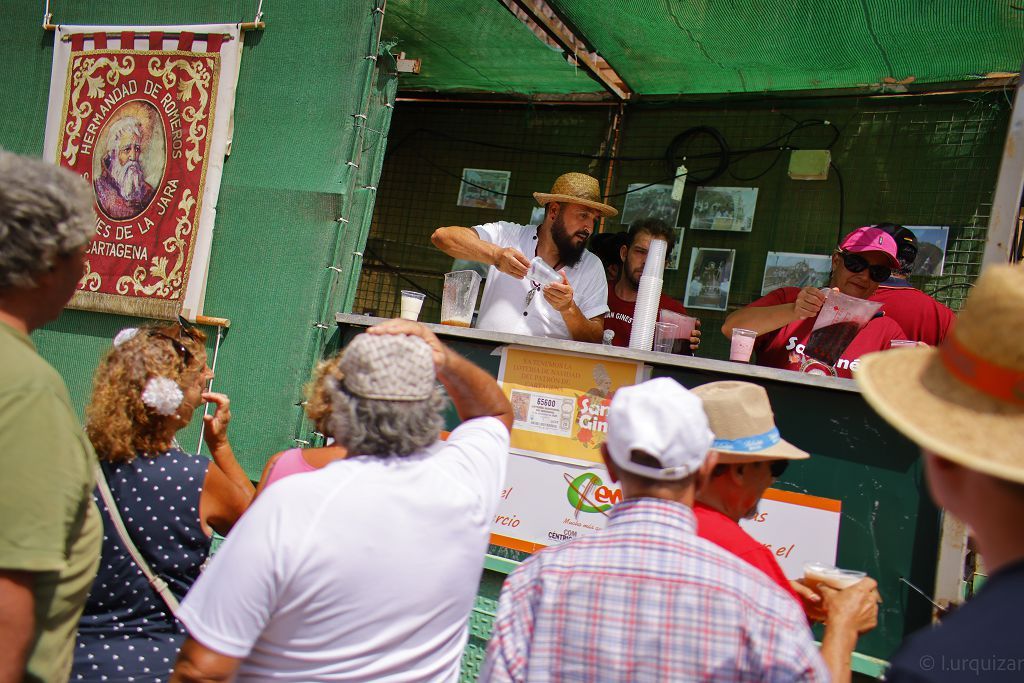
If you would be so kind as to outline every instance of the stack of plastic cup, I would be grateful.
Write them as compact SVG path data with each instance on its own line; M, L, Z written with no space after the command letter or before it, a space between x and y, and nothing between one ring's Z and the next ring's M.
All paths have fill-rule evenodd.
M629 348L650 351L654 342L655 325L657 321L662 287L667 245L665 240L658 239L650 242L648 253L643 273L640 279L637 298L634 310Z

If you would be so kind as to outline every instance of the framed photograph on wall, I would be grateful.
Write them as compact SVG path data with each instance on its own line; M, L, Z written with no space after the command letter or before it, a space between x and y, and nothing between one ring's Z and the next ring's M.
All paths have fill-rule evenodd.
M675 227L677 223L680 204L677 200L672 199L672 185L653 185L647 186L643 183L629 184L621 217L621 224L628 226L637 220L651 218L662 220L670 227Z
M944 261L949 232L949 226L915 226L907 225L906 227L914 233L918 240L918 252L911 275L917 275L938 276L943 274Z
M674 243L672 251L667 256L666 261L665 270L678 270L685 228L683 227L676 227L674 230Z
M511 172L507 171L468 168L464 168L461 181L457 205L467 207L504 210Z
M543 222L545 217L546 207L544 206L539 206L532 209L529 224L530 225L540 226Z
M831 256L823 255L768 251L763 277L761 292L762 296L773 290L783 287L803 287L807 286L822 287L827 284L831 266Z
M694 206L690 227L692 229L744 232L751 232L756 203L758 188L728 187L701 187L696 190Z
M684 305L688 309L693 308L726 311L736 251L732 249L704 248L693 247L691 251L691 258L688 272Z

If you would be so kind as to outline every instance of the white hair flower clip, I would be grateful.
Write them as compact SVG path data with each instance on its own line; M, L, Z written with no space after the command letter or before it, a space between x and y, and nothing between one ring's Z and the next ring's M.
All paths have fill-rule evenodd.
M149 379L141 396L142 402L160 415L169 416L175 413L182 404L184 397L183 392L176 382L168 378L158 376Z
M114 338L113 341L113 347L118 348L135 337L140 332L138 328L131 327L120 330Z

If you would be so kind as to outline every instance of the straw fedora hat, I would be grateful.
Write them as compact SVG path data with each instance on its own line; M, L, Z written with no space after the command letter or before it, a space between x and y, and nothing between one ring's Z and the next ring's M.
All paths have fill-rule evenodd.
M1019 332L1024 328L1024 266L989 266L978 279L954 325L940 348L915 347L875 353L863 357L855 376L868 403L893 426L923 448L973 470L1018 483L1024 483L1024 348Z
M710 426L716 437L711 449L719 453L718 462L724 464L783 459L808 459L809 454L782 439L775 424L772 410L765 388L755 384L737 381L718 381L696 387L691 391L702 399Z
M563 202L577 204L596 209L604 216L609 217L618 215L618 210L602 202L599 183L596 178L582 173L572 172L561 175L555 180L550 193L533 192L533 196L542 207L551 202Z

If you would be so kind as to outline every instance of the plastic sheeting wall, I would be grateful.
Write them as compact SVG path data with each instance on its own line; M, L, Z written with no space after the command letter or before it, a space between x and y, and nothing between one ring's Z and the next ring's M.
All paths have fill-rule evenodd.
M326 315L328 329L315 328L327 311L342 310L351 298L352 272L361 265L351 256L362 245L374 199L373 190L358 190L350 197L347 189L376 184L392 110L382 105L394 95L393 67L383 58L379 75L371 74L377 35L373 0L340 3L303 0L266 5L266 31L247 33L238 86L232 154L225 163L205 306L206 315L229 318L233 323L221 347L214 388L231 396L233 417L230 433L236 453L250 475L256 478L268 456L294 444L293 437L309 433L301 414L302 387L333 328L333 315ZM41 154L54 35L40 29L41 3L0 0L6 30L0 57L7 68L0 84L0 146L31 156ZM40 350L65 377L79 410L86 403L96 362L119 329L141 321L99 313L69 310L33 336ZM119 0L54 4L54 22L133 25L252 21L256 2L128 2ZM358 135L356 113L362 112L367 96L371 104L363 137ZM196 448L199 419L181 438L186 449ZM358 178L349 177L357 143L363 147ZM345 214L351 218L347 226L335 220Z

